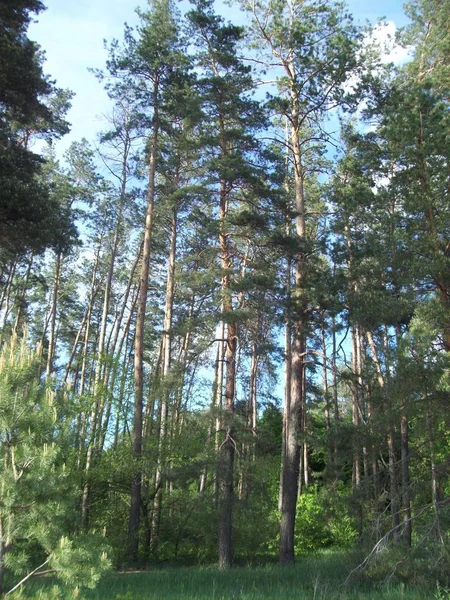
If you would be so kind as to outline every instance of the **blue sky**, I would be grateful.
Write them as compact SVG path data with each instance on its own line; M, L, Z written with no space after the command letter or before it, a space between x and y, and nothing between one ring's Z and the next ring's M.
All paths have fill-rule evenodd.
M44 0L47 10L39 15L36 22L30 26L29 37L39 43L46 53L45 72L55 79L59 87L72 89L76 95L68 118L72 125L71 135L65 137L58 147L60 151L66 149L71 142L85 137L90 140L94 140L97 133L105 127L101 116L109 112L109 103L106 95L92 73L88 72L88 68L104 68L106 57L103 40L122 39L124 21L133 26L139 22L134 10L136 5L128 0L78 0L74 2L67 0ZM363 22L369 19L373 24L382 16L391 22L389 30L394 33L396 27L404 25L407 21L400 0L348 0L348 7L358 21ZM233 21L233 9L227 6L224 10L224 16ZM145 6L145 2L139 2L140 6Z

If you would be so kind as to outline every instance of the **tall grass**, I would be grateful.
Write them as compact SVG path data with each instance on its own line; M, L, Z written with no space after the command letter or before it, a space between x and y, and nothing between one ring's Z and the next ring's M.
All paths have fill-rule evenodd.
M117 573L106 576L95 590L76 594L75 598L84 598L88 600L434 600L436 587L428 589L409 588L402 584L370 585L366 583L355 581L343 586L349 568L344 555L326 555L324 556L305 559L295 566L290 567L270 566L251 568L240 567L224 572L212 567L200 568L168 568L139 572ZM50 582L39 581L32 584L24 596L44 600L52 598ZM70 591L60 597L68 600L74 597ZM430 582L432 587L436 583Z

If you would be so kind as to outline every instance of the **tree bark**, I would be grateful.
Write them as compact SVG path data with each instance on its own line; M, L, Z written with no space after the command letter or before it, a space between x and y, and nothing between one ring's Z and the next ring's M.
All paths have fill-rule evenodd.
M133 455L136 462L136 470L133 477L130 501L130 510L128 530L130 557L134 562L138 559L140 514L141 506L141 473L140 462L142 455L143 414L144 380L144 341L145 317L147 302L153 223L157 152L158 148L159 120L158 104L159 100L159 77L155 75L152 94L153 98L153 131L150 148L148 188L141 270L140 274L139 293L137 308L134 350L134 398L133 421Z
M385 398L386 407L388 414L387 439L389 461L388 466L390 486L390 495L392 520L393 536L398 541L400 533L399 499L398 495L397 464L394 434L394 428L392 418L392 408L387 405L387 399ZM366 334L376 371L379 386L385 396L385 381L374 340L372 333L368 330Z
M230 238L226 230L225 220L228 209L228 189L227 182L223 180L220 183L220 220L219 239L223 272L222 283L222 293L223 319L227 324L226 333L225 370L225 396L223 425L225 429L225 438L219 449L219 467L218 476L220 501L219 506L219 522L218 541L219 569L225 569L231 567L233 558L232 537L233 487L233 473L235 449L235 444L233 428L234 400L235 396L236 374L237 342L238 337L237 324L233 317L233 309L231 283L231 273L233 266Z
M48 382L53 372L53 363L55 351L56 339L56 331L57 309L58 298L61 279L61 272L62 256L61 252L57 252L55 259L55 270L52 294L52 301L50 315L50 325L48 349L46 368L46 373L45 377Z
M299 472L300 450L299 438L301 433L303 420L302 409L304 402L304 363L306 348L306 334L304 283L305 255L300 250L295 259L295 284L293 296L294 309L293 320L293 339L291 349L291 382L290 405L287 411L285 439L285 450L282 479L279 560L283 564L289 564L294 562L294 536ZM285 69L290 78L291 92L291 141L294 170L294 177L296 220L296 236L300 239L304 239L306 235L305 202L304 193L304 172L302 161L299 134L300 125L299 114L299 102L295 87L295 69L292 63L287 63Z
M175 282L175 272L177 241L177 207L174 207L172 217L170 243L167 271L166 294L161 356L162 360L161 370L162 380L162 388L160 392L161 406L159 428L159 434L158 455L155 480L155 487L157 491L154 498L151 528L151 554L156 554L158 546L159 528L163 494L163 477L166 466L167 440L167 424L169 412L169 375L171 367L172 322Z

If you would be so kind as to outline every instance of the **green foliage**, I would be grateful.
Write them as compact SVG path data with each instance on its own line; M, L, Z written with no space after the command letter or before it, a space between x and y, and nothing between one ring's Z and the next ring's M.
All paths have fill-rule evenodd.
M23 253L29 249L38 252L61 241L62 232L72 233L71 219L54 199L49 191L50 186L42 177L43 158L29 149L29 139L39 134L49 139L61 136L68 131L68 126L63 117L70 105L70 93L54 89L48 78L44 77L42 70L42 56L36 44L28 39L26 32L33 12L40 12L44 5L36 0L23 0L18 3L4 2L0 8L0 52L3 58L0 67L0 248L12 253Z
M7 596L9 600L32 600L84 600L85 598L84 594L81 594L78 586L73 589L62 588L57 585L53 585L52 587L48 586L44 589L31 594L27 588L26 595L23 594L23 588Z
M442 587L438 581L436 585L436 590L434 596L435 600L448 600L450 597L450 589Z
M2 349L0 356L0 479L1 483L0 518L1 546L0 571L6 570L20 579L36 567L55 569L61 579L70 584L77 583L91 587L97 582L102 572L109 567L105 543L94 536L76 536L72 520L78 496L67 469L64 452L67 447L68 425L66 419L67 409L53 391L41 384L39 378L41 358L40 352L29 349L24 338L21 342L14 336Z
M387 581L402 582L409 585L418 586L432 585L435 581L445 585L449 585L449 577L450 559L447 548L439 542L430 538L414 549L407 549L400 544L395 545L381 545L379 549L369 557L367 564L362 574L363 579L379 582Z
M50 563L51 567L55 569L60 579L68 586L79 585L89 588L95 588L101 577L104 572L110 569L111 564L108 556L109 546L106 541L97 535L91 534L80 534L69 538L64 536L60 538L59 544L53 548Z
M38 0L21 0L0 5L0 247L2 341L25 320L35 340L47 340L53 315L55 356L51 387L42 383L43 358L15 339L4 347L0 358L0 567L6 570L8 587L39 565L56 570L66 586L94 586L108 565L106 540L87 531L78 534L80 489L88 489L89 524L106 534L118 566L131 560L127 544L130 483L135 473L142 474L140 548L142 562L210 563L215 560L219 515L220 451L227 427L234 445L233 543L237 561L252 563L276 557L279 515L277 509L284 418L276 403L283 354L280 332L288 312L305 339L305 420L297 441L306 445L311 483L298 500L294 547L307 565L309 553L357 545L356 514L364 531L361 540L385 541L382 534L391 532L394 500L399 498L400 520L413 502L413 551L388 539L367 565L367 578L424 584L433 577L447 585L449 510L450 277L449 230L449 4L435 0L414 0L409 7L412 23L401 39L416 46L409 65L384 70L385 80L363 75L370 131L362 132L356 120L343 126L342 158L328 187L323 186L329 128L322 119L330 108L354 106L348 83L363 65L362 36L340 2L261 0L240 3L253 14L251 32L273 57L259 53L254 62L245 60L246 31L216 14L212 0L195 0L184 21L187 33L171 0L152 0L135 31L127 27L123 46L112 42L107 90L116 103L110 131L103 136L102 158L115 184L97 174L95 154L85 141L73 145L67 154L68 170L61 169L51 151L44 158L29 152L29 139L51 140L64 133L71 94L54 89L42 73L42 56L25 34L32 13L43 9ZM150 286L144 340L144 431L142 456L130 454L133 422L133 344L140 258L138 225L143 223L149 137L158 134ZM279 583L274 571L237 584L231 577L186 577L187 596L224 598L282 597L291 594L298 573L286 570ZM229 357L223 359L224 378L235 377L234 398L218 386L219 368L213 373L218 321L235 327L237 374L231 373ZM177 232L172 323L163 323L170 232ZM76 201L85 246L75 257L66 252L74 241L72 204ZM333 597L337 577L323 588L308 574L304 597ZM261 103L255 87L269 74L278 85L279 97ZM292 207L292 174L301 179L306 207L302 216ZM298 134L299 163L294 164L284 129L284 122ZM147 597L138 585L130 592L118 583L106 598ZM35 256L50 244L58 252L59 278L49 257ZM304 233L292 239L293 220L301 216L305 221ZM160 581L162 597L176 594L163 574ZM62 382L64 368L75 389L69 392ZM256 427L251 419L253 393L257 396ZM170 341L171 367L162 372ZM295 261L300 294L293 293ZM101 324L105 325L104 349L99 350ZM260 60L271 73L253 72ZM162 499L154 501L160 472ZM165 399L169 403L165 423L161 413ZM403 587L391 591L394 598L406 591ZM56 589L47 593L56 598L65 593ZM318 567L317 580L327 579Z
M357 533L354 521L349 514L346 507L348 505L347 492L342 488L329 494L325 491L321 492L316 489L309 489L298 498L297 507L295 542L296 553L304 555L327 547L351 549L357 538Z

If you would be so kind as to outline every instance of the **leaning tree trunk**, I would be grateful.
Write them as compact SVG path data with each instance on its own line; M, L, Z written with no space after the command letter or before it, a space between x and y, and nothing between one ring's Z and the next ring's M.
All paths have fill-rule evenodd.
M103 451L104 446L111 416L113 395L119 370L119 364L115 364L112 371L105 371L103 385L111 391L110 396L105 409L105 414L101 426L101 434L98 445L99 453ZM125 363L127 361L129 342L129 334L135 310L138 293L137 285L133 291L131 303L127 320L121 332L121 336L117 345L117 338L109 349L116 358L117 363L120 363L120 357L125 343L125 350L123 360ZM123 318L123 313L121 311L120 323ZM121 400L121 395L119 399L119 404ZM116 410L119 411L119 405Z

